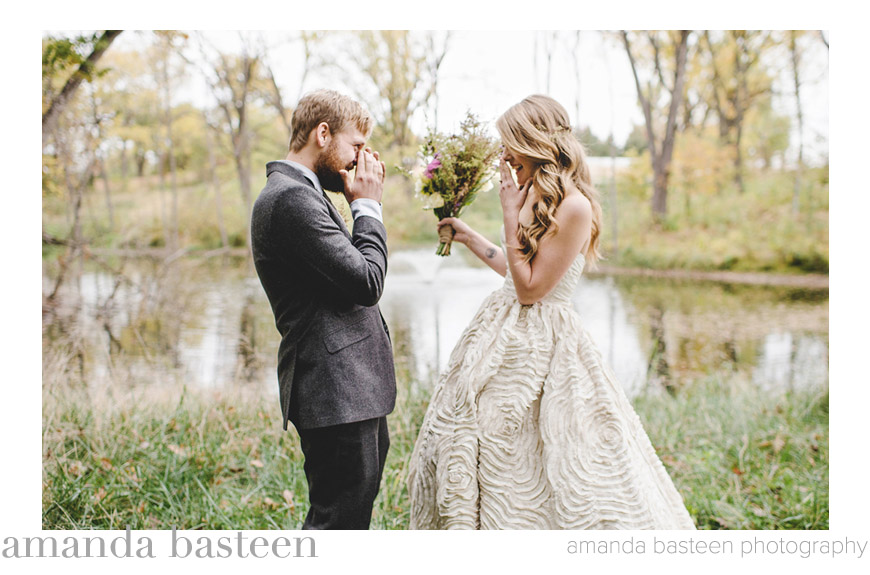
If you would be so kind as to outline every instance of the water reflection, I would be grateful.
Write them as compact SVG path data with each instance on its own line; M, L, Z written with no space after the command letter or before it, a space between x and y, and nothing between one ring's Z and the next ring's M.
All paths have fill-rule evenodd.
M276 386L275 364L278 336L266 297L245 261L178 260L169 267L146 260L126 263L121 276L90 268L64 284L57 307L47 310L43 321L44 353L65 353L75 360L84 379L94 386L109 381L146 385L160 382L216 389L230 384ZM630 396L652 387L674 390L687 380L713 372L742 371L762 388L784 389L826 386L828 375L828 292L618 277L584 276L574 294L574 304L585 326ZM392 333L397 367L415 387L429 388L446 365L454 344L487 295L500 286L504 279L488 269L466 264L458 253L443 259L425 250L393 254L381 307ZM45 271L44 286L52 285L49 271Z

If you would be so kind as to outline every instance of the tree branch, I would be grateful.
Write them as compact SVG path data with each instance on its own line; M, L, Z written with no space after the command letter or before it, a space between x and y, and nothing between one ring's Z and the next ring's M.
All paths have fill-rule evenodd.
M623 30L622 35L623 40L633 73L638 94L638 98L641 104L645 119L648 140L651 154L654 158L657 157L656 142L653 130L653 124L650 101L644 95L637 71L636 63L632 53L627 31Z
M42 135L44 140L51 131L54 123L83 80L90 76L90 71L94 69L98 61L122 30L106 30L94 44L93 50L70 77L61 90L53 100L42 117Z

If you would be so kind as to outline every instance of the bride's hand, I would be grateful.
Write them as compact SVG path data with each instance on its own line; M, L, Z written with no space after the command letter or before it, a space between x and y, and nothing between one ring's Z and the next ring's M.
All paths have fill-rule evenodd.
M455 232L453 240L460 243L467 245L473 233L473 231L468 224L457 218L453 217L448 217L439 221L437 224L438 232L444 225L451 225Z
M526 182L522 188L518 188L508 164L501 158L499 166L501 181L499 195L504 214L513 218L518 218L519 213L524 203L531 184L531 178Z

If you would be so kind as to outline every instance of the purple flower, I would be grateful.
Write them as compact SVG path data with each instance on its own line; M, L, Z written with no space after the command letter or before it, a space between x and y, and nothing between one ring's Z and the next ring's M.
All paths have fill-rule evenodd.
M427 179L432 179L434 171L442 166L439 158L441 154L436 153L433 158L433 159L427 166L424 173L424 177Z

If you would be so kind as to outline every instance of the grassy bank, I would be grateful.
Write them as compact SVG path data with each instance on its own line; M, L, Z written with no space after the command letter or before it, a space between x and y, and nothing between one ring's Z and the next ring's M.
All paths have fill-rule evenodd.
M615 197L607 180L598 181L604 212L601 247L608 265L660 269L759 271L786 273L828 273L828 197L827 168L807 169L797 215L792 213L793 174L783 171L760 171L747 173L745 192L739 193L730 182L711 192L712 184L705 187L677 179L668 199L668 216L664 222L653 222L650 211L651 177L645 158L638 158L632 166L616 175ZM152 176L126 180L114 179L110 184L114 225L109 224L109 211L102 185L88 191L82 208L83 233L93 247L135 249L165 246L165 224L171 202L168 189L161 191L159 180ZM436 247L435 218L414 196L411 182L400 175L389 176L384 193L384 213L391 250L413 247ZM196 251L221 248L214 191L203 175L188 171L179 175L178 216L180 246ZM229 165L221 167L222 188L221 214L231 247L244 247L246 218L237 180ZM502 221L498 192L482 193L463 215L464 220L492 240L497 242ZM68 237L71 224L66 199L60 194L43 196L43 227L47 233L61 238ZM264 175L256 173L251 185L255 196L265 183ZM43 258L56 257L57 252L44 247ZM399 164L398 155L389 165Z
M269 392L243 387L224 393L159 388L94 390L77 381L70 359L48 352L44 360L43 453L43 528L48 529L122 529L128 525L135 529L292 529L300 527L307 509L307 489L302 468L302 457L295 434L281 431L277 401ZM828 528L828 394L800 392L771 396L734 378L705 378L686 386L674 396L661 392L637 399L636 407L699 528L818 529ZM392 444L371 527L378 529L402 529L408 526L407 464L426 405L426 394L408 392L413 386L402 380L396 412L390 418Z

